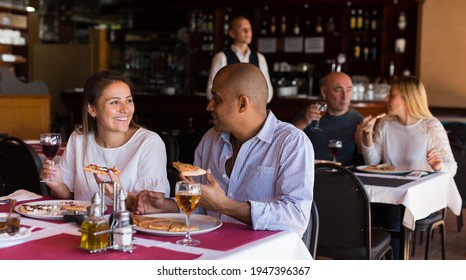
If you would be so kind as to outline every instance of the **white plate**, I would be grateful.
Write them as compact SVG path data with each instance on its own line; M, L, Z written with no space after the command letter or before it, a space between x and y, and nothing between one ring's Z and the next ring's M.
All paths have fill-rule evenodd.
M357 170L369 173L386 174L400 175L407 174L413 171L414 170L395 170L391 171L387 170L367 170L368 165L363 165L361 166L356 166L356 168Z
M222 222L217 218L206 215L192 214L191 217L191 224L199 227L199 230L191 231L191 235L195 235L207 233L212 231L222 226ZM134 228L138 231L149 234L153 235L168 236L184 236L187 232L172 232L160 230L156 230L135 226ZM148 217L169 218L174 219L180 222L184 223L186 220L186 215L181 213L168 213L166 214L155 214L143 215Z
M27 237L31 234L31 232L28 228L20 227L20 229L18 233L13 236L10 236L6 233L0 234L0 242L10 242L15 241L26 238Z
M22 215L27 217L32 218L47 220L59 220L63 219L63 214L62 212L58 213L24 213L19 211L20 204L15 207L14 210ZM91 206L91 202L89 201L71 200L43 200L45 201L40 201L25 203L23 204L36 205L61 205L65 203L73 203L80 206L84 206L86 207ZM106 210L108 206L104 206L104 210Z
M35 144L40 144L40 140L30 139L28 140L24 140L25 143L30 145Z

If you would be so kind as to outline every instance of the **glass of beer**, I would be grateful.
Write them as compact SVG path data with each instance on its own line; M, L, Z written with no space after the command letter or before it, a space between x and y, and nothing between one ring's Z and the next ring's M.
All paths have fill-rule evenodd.
M176 201L178 206L186 215L186 234L184 238L175 243L188 246L195 246L201 243L200 241L191 238L190 230L191 224L191 216L192 212L196 209L201 197L201 185L198 183L193 183L186 181L180 181L176 183L175 190Z

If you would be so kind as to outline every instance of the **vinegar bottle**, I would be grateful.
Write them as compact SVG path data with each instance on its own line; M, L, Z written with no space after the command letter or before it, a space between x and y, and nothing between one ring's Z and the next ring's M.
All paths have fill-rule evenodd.
M81 226L81 237L80 248L92 251L104 249L108 246L109 240L109 224L107 220L102 216L100 205L102 202L99 193L96 193L93 198L88 217L84 220ZM98 234L94 234L95 233L104 231L104 233Z

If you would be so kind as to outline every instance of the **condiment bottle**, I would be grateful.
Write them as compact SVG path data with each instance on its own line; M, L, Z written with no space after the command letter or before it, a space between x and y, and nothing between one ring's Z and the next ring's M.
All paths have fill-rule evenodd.
M126 196L123 189L120 188L118 198L117 208L113 214L114 215L114 219L111 225L112 233L112 244L114 249L121 250L130 250L132 247L132 219L129 211L126 210L126 206L125 199L126 201Z
M109 226L108 221L102 216L101 207L102 200L98 192L92 197L92 206L90 207L89 214L82 223L81 228L81 238L80 247L87 250L94 251L104 249L108 246L109 240L109 233L108 235Z

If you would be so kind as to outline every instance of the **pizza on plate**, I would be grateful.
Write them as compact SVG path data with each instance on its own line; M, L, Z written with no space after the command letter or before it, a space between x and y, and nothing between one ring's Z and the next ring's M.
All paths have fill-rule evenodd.
M206 174L206 170L203 169L199 167L195 166L191 164L184 163L178 162L173 162L172 164L174 168L175 168L179 171L181 175L186 176L198 176Z
M170 218L163 218L134 215L134 221L137 226L148 229L155 230L175 232L186 232L186 224ZM190 224L190 230L193 231L199 230L199 227Z
M102 175L107 175L108 173L108 171L112 171L115 174L120 174L120 171L114 168L106 167L101 166L96 164L89 164L83 168L84 170L90 172Z
M395 171L397 170L396 167L386 164L381 164L377 165L370 165L365 168L364 169L364 170L371 171Z
M78 205L73 202L62 202L64 203L48 204L22 204L18 207L18 211L24 214L47 215L62 215L67 212L76 212L74 211L83 212L87 212L87 207L82 205Z

